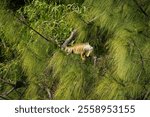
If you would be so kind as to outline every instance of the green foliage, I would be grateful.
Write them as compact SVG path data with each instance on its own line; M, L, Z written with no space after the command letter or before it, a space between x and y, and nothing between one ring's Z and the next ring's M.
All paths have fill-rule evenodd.
M74 56L73 55L69 57L60 52L58 52L54 54L50 61L49 66L51 69L52 67L52 72L54 76L53 77L59 78L59 83L57 87L58 87L55 94L54 99L86 99L86 97L90 94L91 90L93 87L95 80L96 82L96 77L93 73L97 71L95 70L97 69L93 68L92 64L86 64L81 61L80 58L77 58Z
M77 1L79 0L73 1L67 0L65 5L59 1L52 1L54 2L39 0L33 0L32 2L13 13L12 13L1 6L0 15L1 13L0 22L0 65L0 76L5 80L11 80L14 84L20 80L27 83L27 85L16 90L23 92L21 97L14 92L8 95L13 99L150 99L150 91L149 87L150 81L150 39L149 35L150 31L150 4L149 0L140 1L136 0L131 1L129 0L85 0L83 4ZM80 56L72 54L68 55L56 45L60 45L69 37L70 33L75 27L78 31L78 35L74 43L78 43L89 42L94 48L94 55L98 58L95 67L92 57L83 62L80 57ZM24 25L22 22L19 22L14 15L16 15L40 33L50 40L49 42L45 40L32 30ZM9 90L11 86L6 86L5 83L0 83L0 95Z
M93 11L93 17L100 17L96 19L99 21L95 21L98 26L106 28L112 35L108 38L107 39L107 45L109 52L109 56L110 54L112 58L111 63L112 61L112 71L109 79L110 79L112 75L116 81L122 82L125 86L124 88L129 90L126 91L128 92L124 97L124 98L115 97L120 90L116 87L118 86L111 83L107 81L112 90L109 94L109 95L113 94L114 95L116 91L116 95L114 97L112 96L108 97L107 99L139 99L143 99L143 92L147 93L146 92L145 88L143 88L145 84L149 83L149 71L145 69L147 69L146 64L149 66L150 63L144 60L146 59L143 58L149 58L149 54L145 50L149 51L148 46L145 49L145 45L147 45L147 43L150 43L149 38L147 35L147 31L145 30L149 29L148 23L149 21L149 16L146 16L140 9L135 2L129 1L119 1L114 4L112 0L112 2L108 2L103 0L99 1L93 1L93 3L85 3L89 5L94 4L95 8L94 6L91 11ZM104 84L105 83L100 83L97 90L96 91L98 90L99 94L103 93L104 95L107 91L108 90L103 90L101 89L108 85L103 86ZM149 3L144 6L146 10L147 9L148 5L150 5ZM106 98L101 97L98 99L106 99ZM132 84L132 87L130 87L130 83ZM132 92L129 91L133 88ZM120 92L125 92L124 90ZM143 3L139 3L137 4L141 4ZM120 85L119 88L121 88Z

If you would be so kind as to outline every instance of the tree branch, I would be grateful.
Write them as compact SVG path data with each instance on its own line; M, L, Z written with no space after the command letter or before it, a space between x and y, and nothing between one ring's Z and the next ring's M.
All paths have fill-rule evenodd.
M51 99L52 99L52 96L50 90L47 88L45 89L48 95L48 98Z
M143 14L148 17L150 16L144 11L144 10L138 2L137 0L134 0L135 3Z
M61 46L59 44L56 39L55 41L53 38L48 38L44 36L39 32L33 28L27 23L25 23L27 22L21 19L15 15L16 19L17 19L26 26L32 30L40 36L45 40L49 42L51 42L59 47Z
M141 66L142 66L144 72L146 72L144 65L144 61L141 51L138 47L133 39L132 40L134 45L137 49L138 50L141 62Z
M14 86L13 88L10 89L10 90L3 94L3 96L7 96L15 90Z
M62 44L61 48L63 49L73 40L74 40L77 34L77 29L75 29L71 32L71 36L70 34L69 38L67 38L65 42Z
M26 86L24 90L19 97L19 100L21 100L23 95L24 95L27 89L27 88Z
M15 15L16 18L29 28L35 32L39 35L44 39L47 41L52 42L54 43L52 44L58 45L56 46L61 47L62 51L71 41L75 40L75 39L77 35L77 29L74 29L71 33L69 37L69 39L68 37L62 45L61 46L58 42L58 41L51 38L52 39L49 39L44 36L33 28L28 24L27 25L26 21L23 20L16 16ZM96 17L94 18L90 21L86 24L88 24L92 22L98 18ZM94 58L94 64L96 64L96 60L98 59Z
M1 95L0 94L0 98L4 99L5 100L9 100L9 99Z
M71 41L75 40L75 39L77 35L77 29L75 29L71 32L71 36L70 34L69 38L67 38L65 42L62 44L61 48L64 49ZM97 19L97 17L94 18L88 22L85 22L82 18L83 22L84 22L88 25L89 24Z
M16 85L14 84L9 82L4 80L5 79L0 78L0 81L6 84L10 85L14 87Z

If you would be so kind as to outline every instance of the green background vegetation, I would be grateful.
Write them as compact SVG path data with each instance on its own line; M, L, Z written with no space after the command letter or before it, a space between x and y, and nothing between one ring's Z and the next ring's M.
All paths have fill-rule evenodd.
M142 99L150 99L150 0L27 0L23 1L19 0L4 0L0 2L0 98L3 99L107 99L111 100L118 99ZM68 55L56 45L62 45L64 41L68 38L73 29L77 29L78 34L74 43L80 43L89 42L94 48L94 54L98 59L95 66L92 57L88 58L84 63L79 56L74 54ZM30 25L33 28L47 38L51 41L47 41L21 22L18 18Z

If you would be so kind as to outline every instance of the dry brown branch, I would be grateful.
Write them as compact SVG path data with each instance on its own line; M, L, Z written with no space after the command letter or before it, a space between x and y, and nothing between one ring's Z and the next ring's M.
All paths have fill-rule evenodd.
M77 29L75 29L71 32L71 36L70 34L69 38L67 38L65 42L62 44L61 48L64 49L70 42L74 40L77 34Z

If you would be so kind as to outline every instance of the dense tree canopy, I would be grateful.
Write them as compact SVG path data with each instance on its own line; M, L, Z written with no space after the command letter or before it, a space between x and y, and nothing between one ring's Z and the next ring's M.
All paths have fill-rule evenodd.
M4 0L5 2L0 2L0 15L1 13L0 22L0 98L3 99L110 99L150 99L150 0L66 0L62 2L61 0L26 0L23 2ZM60 47L70 35L74 29L77 29L77 35L74 41L69 44L73 45L76 43L84 43L88 42L94 47L94 57L96 57L96 63L94 62L93 57L89 57L84 61L82 61L79 55L73 54L66 55L68 54L63 50ZM38 33L42 34L41 37Z

